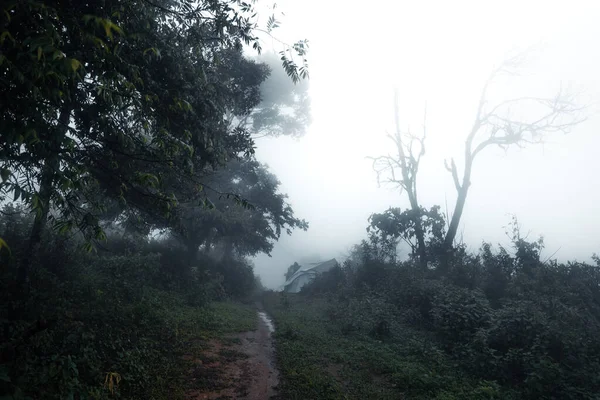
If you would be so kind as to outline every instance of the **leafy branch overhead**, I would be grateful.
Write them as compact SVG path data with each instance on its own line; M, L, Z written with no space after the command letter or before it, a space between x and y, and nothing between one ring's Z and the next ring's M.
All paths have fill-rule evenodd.
M205 198L205 174L237 160L252 159L254 151L253 133L248 126L230 124L229 117L243 121L261 102L261 85L270 74L269 68L244 56L244 46L252 46L261 52L258 17L254 4L237 0L193 1L122 0L109 2L4 1L0 15L0 147L0 200L25 201L37 214L30 241L35 248L48 220L61 232L77 227L88 239L103 239L100 218L116 201L120 208L158 215L167 221L175 215L179 204ZM290 58L295 54L305 60L307 44L303 41L287 47L287 56L282 59L283 69L294 83L308 74ZM242 196L232 193L230 197L244 206L250 206ZM24 259L24 275L32 261ZM265 129L280 121L265 121Z

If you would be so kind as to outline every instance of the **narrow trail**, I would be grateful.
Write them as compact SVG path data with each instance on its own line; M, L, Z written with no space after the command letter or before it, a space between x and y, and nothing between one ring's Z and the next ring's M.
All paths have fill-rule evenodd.
M209 341L206 349L197 355L187 355L183 358L193 361L193 366L190 372L192 386L197 388L188 391L185 396L185 400L218 399L263 400L275 397L279 379L279 375L275 365L275 355L271 335L274 330L273 323L258 304L257 326L256 330L228 336L222 339Z

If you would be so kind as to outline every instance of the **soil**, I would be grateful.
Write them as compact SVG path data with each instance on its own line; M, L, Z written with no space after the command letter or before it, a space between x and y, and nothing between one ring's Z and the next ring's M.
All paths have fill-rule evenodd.
M190 383L193 388L188 391L184 398L188 400L213 399L234 399L257 400L269 399L275 396L279 376L275 364L275 357L271 334L273 326L263 313L257 320L257 326L256 330L228 336L222 339L209 341L204 351L197 355L189 354L183 357L192 363L192 368L190 372Z

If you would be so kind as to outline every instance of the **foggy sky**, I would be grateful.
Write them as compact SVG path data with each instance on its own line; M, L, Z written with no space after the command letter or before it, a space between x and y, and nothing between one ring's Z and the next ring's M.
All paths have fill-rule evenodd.
M514 52L536 45L520 76L499 82L491 88L490 98L501 99L521 94L550 96L561 87L581 92L580 102L589 105L588 120L568 135L549 136L544 145L508 150L486 149L475 161L471 187L459 233L473 251L484 241L508 245L504 227L514 213L530 238L545 237L544 257L557 251L555 258L586 260L595 252L600 252L600 160L600 120L596 114L600 97L600 26L600 4L593 2L505 1L370 1L367 7L352 7L353 2L333 1L289 1L278 4L286 12L282 30L276 34L286 40L308 37L311 46L309 56L313 123L303 139L267 138L257 140L257 155L278 176L297 215L310 221L308 232L295 231L291 237L283 236L270 257L260 255L255 260L255 270L268 288L282 285L284 272L291 263L314 258L343 258L351 246L364 238L368 215L391 206L407 207L407 199L391 188L379 188L368 157L388 153L390 146L384 135L393 129L393 89L399 88L401 125L418 133L422 128L424 111L427 106L427 151L423 160L418 183L420 201L425 208L437 204L452 210L456 194L450 176L443 166L443 159L455 156L459 167L464 141L473 121L482 86L493 67Z

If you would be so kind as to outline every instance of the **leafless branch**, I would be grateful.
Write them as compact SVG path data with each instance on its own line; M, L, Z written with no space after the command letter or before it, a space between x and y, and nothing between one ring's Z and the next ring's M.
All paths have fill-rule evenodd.
M547 263L548 261L560 251L561 247L559 247L556 251L546 258L542 263L543 264Z
M487 108L487 96L490 85L501 74L515 75L526 54L523 53L509 59L493 70L484 85L480 97L473 125L465 140L464 159L464 168L462 180L459 179L456 167L452 159L451 166L445 161L445 167L452 175L453 181L458 193L457 201L447 233L444 244L447 249L451 248L455 239L469 189L473 163L476 156L488 146L498 146L506 150L510 146L523 147L528 144L542 143L547 134L559 132L566 133L586 119L582 114L585 108L575 104L574 96L564 93L562 89L553 97L548 98L534 97L518 97L502 101ZM527 109L528 114L536 116L527 118L512 115L511 111L515 109L523 109L527 106L532 107Z
M546 135L552 133L568 133L572 128L585 120L585 116L580 115L586 108L576 105L567 94L560 92L553 98L522 97L503 101L492 108L490 112L486 112L481 118L478 124L479 130L487 132L486 138L477 145L471 154L473 158L485 148L491 145L496 145L504 148L511 145L522 146L526 144L532 144L541 143ZM510 106L524 106L527 102L542 109L538 116L530 120L514 118L510 116Z
M458 174L455 162L453 158L451 158L451 163L452 164L448 165L447 160L444 160L444 164L447 171L448 170L452 175L453 181L455 185L456 190L459 191L461 190L461 186L459 181Z
M398 110L398 92L395 95L395 130L394 134L388 134L387 136L394 144L396 150L393 155L389 154L384 156L374 157L367 157L373 161L373 168L377 175L378 184L386 183L391 184L402 191L406 190L410 196L416 199L417 187L417 176L421 160L425 153L425 142L427 133L426 128L426 110L424 115L423 132L421 136L418 136L409 131L403 133L400 128L400 120Z

